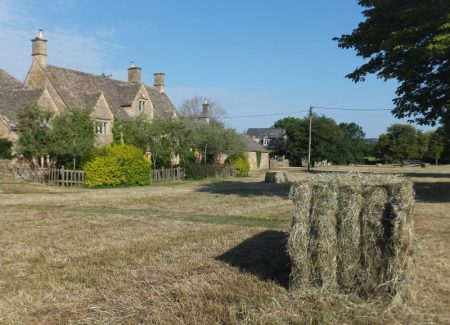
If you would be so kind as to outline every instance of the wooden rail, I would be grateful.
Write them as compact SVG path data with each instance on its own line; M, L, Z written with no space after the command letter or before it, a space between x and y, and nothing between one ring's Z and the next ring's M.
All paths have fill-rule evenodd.
M33 168L13 167L13 174L15 179L19 179L36 183L44 183L51 186L72 187L80 187L84 186L85 176L85 172L78 170L70 170L62 168L60 169L50 168L52 169L42 168Z
M180 181L185 179L185 172L184 168L177 167L179 168L161 169L153 170L151 180L149 181L154 182L163 182L176 181Z
M48 176L48 185L54 186L69 187L80 187L84 186L85 176L85 172L78 170L67 170L63 168L59 169L49 169Z

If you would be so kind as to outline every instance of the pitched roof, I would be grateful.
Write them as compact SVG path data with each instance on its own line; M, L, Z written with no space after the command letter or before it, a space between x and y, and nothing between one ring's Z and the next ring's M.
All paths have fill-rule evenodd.
M6 89L10 90L23 88L23 84L5 71L1 69L0 70L0 89L4 90Z
M74 70L52 66L48 65L46 69L48 73L50 80L65 103L67 105L71 107L82 107L92 105L92 94L103 93L114 116L121 118L129 117L122 107L131 105L142 84L130 84L126 82L112 79L105 76L99 76ZM172 116L175 108L166 95L151 87L146 87L155 110L155 117Z
M7 120L10 126L14 127L17 123L17 111L27 103L36 103L42 95L43 91L34 90L28 89L22 89L10 90L2 88L0 90L0 115L3 115Z
M245 149L246 151L253 152L268 152L268 150L258 143L254 141L251 137L247 135L243 135L242 137L244 141Z
M153 87L146 86L146 89L149 95L150 99L154 106L155 110L155 118L167 118L172 117L174 113L178 116L177 110L173 104L170 100L165 92L161 92L157 89Z
M24 88L23 84L5 71L0 68L0 113L7 121L10 126L13 127L17 124L17 111L27 103L36 103L42 95L43 91L33 90Z
M246 133L246 135L253 136L259 138L263 138L265 137L269 138L282 139L286 132L284 129L278 128L249 128Z

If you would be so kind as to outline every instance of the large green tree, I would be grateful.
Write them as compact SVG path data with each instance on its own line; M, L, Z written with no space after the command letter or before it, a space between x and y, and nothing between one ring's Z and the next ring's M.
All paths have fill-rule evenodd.
M362 161L363 157L365 144L363 139L365 135L361 127L354 123L342 123L339 125L331 118L314 114L312 118L312 130L311 157L312 161L328 160L340 164L353 163ZM300 162L302 158L306 158L308 154L309 122L309 118L300 118L286 117L275 122L274 126L286 130L287 139L284 142L281 153L286 155L291 162L296 165Z
M50 143L49 150L51 155L55 158L58 165L63 165L67 167L75 168L79 165L83 165L93 155L95 148L95 135L92 121L88 110L84 109L74 109L70 112L66 112L55 117L52 122L52 127L50 131Z
M291 117L286 117L275 122L274 127L285 129L287 137L284 141L281 150L276 154L284 154L290 161L294 165L298 165L301 163L301 159L307 157L308 153L308 135L309 125L306 119L303 119Z
M421 159L420 155L424 156L417 139L420 138L420 133L413 126L404 124L392 124L387 130L385 134L380 135L376 148L379 158L383 159L385 163L392 162L402 162L409 159Z
M365 58L366 62L351 73L346 76L356 82L363 81L368 74L375 74L384 80L393 79L398 80L397 97L393 100L395 107L393 111L395 116L400 118L407 117L421 124L429 124L433 125L437 122L446 123L445 116L449 114L450 97L450 0L359 0L359 4L365 8L363 14L365 18L352 33L336 38L341 48L353 48L357 55Z
M26 104L17 112L19 134L18 147L18 153L23 155L25 158L36 161L39 156L50 154L50 145L51 141L50 136L50 120L54 114L41 108L34 104Z
M353 122L349 123L340 123L339 127L343 132L343 144L342 149L343 157L347 163L360 163L364 161L364 156L366 149L365 134L361 126Z
M444 150L444 139L442 135L437 132L432 132L429 138L428 150L426 154L426 156L431 158L434 159L436 165L438 165L439 158L440 158Z
M219 123L211 123L210 125L195 123L188 120L178 119L157 119L150 121L144 117L136 117L138 118L116 121L116 134L122 134L114 136L117 139L123 139L124 143L136 145L144 150L150 150L152 154L153 164L155 168L166 167L170 167L171 163L171 159L174 155L178 155L183 163L189 156L193 156L194 149L202 153L206 160L211 161L212 157L221 153L229 155L242 152L244 148L244 144L241 136L236 133L233 129L225 128Z

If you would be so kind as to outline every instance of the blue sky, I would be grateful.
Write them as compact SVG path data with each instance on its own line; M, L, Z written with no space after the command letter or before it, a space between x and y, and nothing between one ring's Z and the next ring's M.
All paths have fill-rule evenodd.
M299 112L289 116L302 117L310 105L317 106L353 108L391 108L396 86L394 81L387 82L371 77L364 83L354 84L344 76L363 62L352 51L339 49L332 38L351 31L362 20L361 9L355 0L328 1L324 0L309 1L291 0L277 1L237 0L219 1L189 0L140 1L40 0L0 0L0 40L3 44L0 56L0 67L23 81L31 61L31 40L41 27L48 42L48 62L53 65L62 66L96 74L106 73L125 81L129 64L133 61L142 68L144 82L153 84L153 72L164 72L166 76L166 89L177 108L185 99L198 95L217 101L227 112L228 116ZM318 111L333 118L338 122L356 122L363 127L368 137L376 137L391 124L406 122L393 118L389 111ZM246 118L230 118L225 120L227 125L243 131L250 127L268 127L284 115Z

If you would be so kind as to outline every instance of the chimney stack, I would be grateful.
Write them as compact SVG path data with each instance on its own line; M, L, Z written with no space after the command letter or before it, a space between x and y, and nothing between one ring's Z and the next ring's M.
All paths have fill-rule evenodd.
M47 40L45 39L44 38L42 29L39 29L37 37L31 40L32 42L32 57L44 68L47 64L47 49L46 44Z
M128 69L128 83L137 84L142 82L141 79L141 68L136 66L135 65L133 61L132 61L129 68Z
M165 74L163 73L154 73L154 87L158 89L161 93L164 93L165 89L164 91Z
M205 121L208 126L210 122L209 109L209 104L207 99L205 99L203 104L202 105L203 110L202 111L202 116L205 120Z

